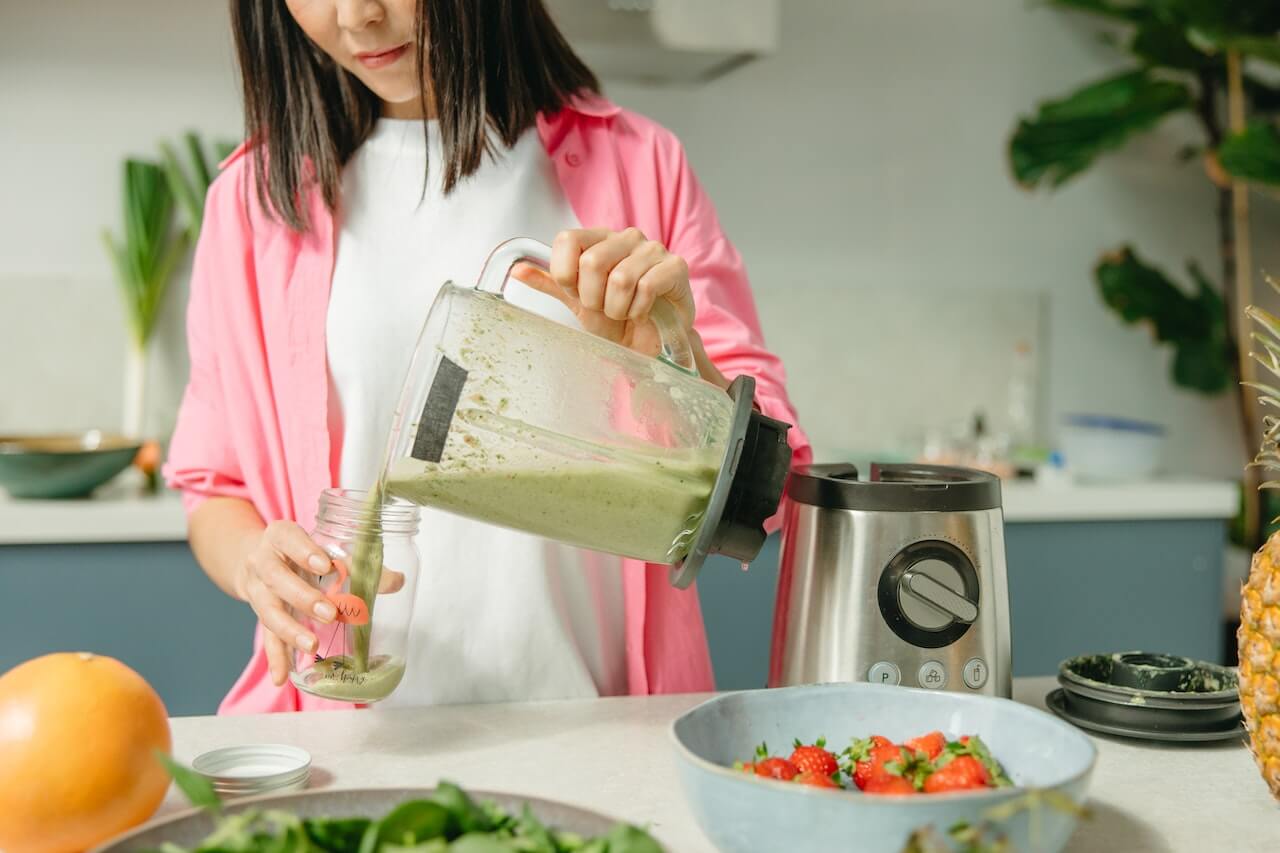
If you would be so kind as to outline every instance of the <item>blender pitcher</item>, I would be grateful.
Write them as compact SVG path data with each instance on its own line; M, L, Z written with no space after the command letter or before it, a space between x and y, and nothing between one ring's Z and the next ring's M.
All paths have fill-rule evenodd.
M549 268L551 248L533 239L513 239L499 246L490 256L474 289L444 284L425 321L393 422L382 485L391 496L586 548L671 566L672 584L688 587L708 554L723 553L745 562L755 557L764 541L763 523L776 512L792 454L785 437L789 426L760 415L753 407L754 379L740 376L727 392L697 376L686 335L670 304L660 299L652 314L662 342L661 353L653 358L513 305L503 297L510 269L521 261Z

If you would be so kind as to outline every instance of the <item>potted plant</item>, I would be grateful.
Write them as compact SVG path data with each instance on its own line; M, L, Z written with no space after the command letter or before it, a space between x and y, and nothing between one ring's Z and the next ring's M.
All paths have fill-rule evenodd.
M158 318L174 274L197 237L202 221L204 199L214 174L199 136L191 131L183 137L188 163L184 168L170 143L161 143L158 160L127 157L122 168L123 229L120 237L105 229L102 237L111 259L125 310L128 335L124 376L124 408L122 432L128 437L144 441L154 437L147 434L146 416L150 349ZM139 456L139 466L147 477L149 491L155 489L160 454L158 444L148 440ZM231 148L227 144L216 146L220 155ZM180 209L184 222L178 222Z
M1049 6L1096 15L1111 22L1103 37L1132 60L1129 68L1037 105L1034 114L1020 118L1007 143L1013 176L1022 187L1057 189L1088 169L1100 158L1175 115L1193 116L1198 132L1186 140L1180 158L1184 164L1197 163L1216 189L1213 215L1219 236L1219 280L1189 261L1185 284L1145 260L1128 244L1105 253L1095 264L1094 277L1102 298L1125 322L1147 325L1157 342L1173 349L1171 377L1178 386L1212 396L1235 390L1245 448L1258 447L1256 401L1248 383L1255 381L1243 306L1251 302L1253 269L1248 226L1250 187L1272 192L1280 185L1280 21L1280 2L1261 0L1047 0ZM1235 536L1250 549L1264 541L1256 489L1246 488Z

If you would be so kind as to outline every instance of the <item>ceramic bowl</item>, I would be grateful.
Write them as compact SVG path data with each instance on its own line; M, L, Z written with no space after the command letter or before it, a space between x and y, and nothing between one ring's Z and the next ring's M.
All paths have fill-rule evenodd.
M1067 467L1078 480L1090 482L1125 482L1149 479L1158 473L1165 439L1165 428L1157 424L1123 418L1088 414L1073 414L1064 418L1058 434L1059 444Z
M0 436L0 486L13 498L45 499L86 497L127 468L137 455L141 445L138 441L96 430L74 435L52 435Z
M678 718L671 728L682 784L704 834L724 853L753 853L757 851L856 851L870 853L900 853L913 832L928 827L942 836L956 823L989 821L1012 842L1012 849L1055 853L1063 848L1079 820L1073 811L1060 805L1066 800L1082 803L1097 751L1086 734L1044 712L1006 699L859 683L804 686L728 694L707 701ZM762 740L781 752L796 738L808 740L822 736L838 752L853 739L879 734L897 742L937 729L952 737L975 733L985 741L1015 783L1015 788L902 797L886 797L767 781L731 769L734 761L749 759ZM1014 810L1013 816L991 815L992 809L1005 804ZM1032 797L1030 789L1058 792Z

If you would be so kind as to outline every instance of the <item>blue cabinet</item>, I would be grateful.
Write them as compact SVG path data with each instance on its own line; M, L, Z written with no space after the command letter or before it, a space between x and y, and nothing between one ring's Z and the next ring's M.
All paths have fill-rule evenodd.
M7 612L0 624L0 672L32 657L54 651L90 650L122 659L155 686L173 715L212 713L249 658L254 618L248 607L227 597L204 576L184 542L0 546L0 583ZM1089 651L1142 648L1214 660L1222 659L1221 581L1225 526L1222 521L1177 521L1009 523L1006 528L1015 676L1053 674L1061 658ZM779 543L774 535L747 572L735 561L713 557L704 568L698 584L718 688L735 689L764 686L767 676Z
M1138 649L1166 652L1214 661L1223 659L1222 582L1225 524L1222 520L1146 520L1138 521L1014 523L1006 524L1014 676L1056 675L1059 660L1086 652ZM719 689L747 689L766 684L779 543L775 534L745 573L737 562L714 558L705 565L698 584Z
M230 598L214 586L196 564L186 543L175 543L18 545L0 546L0 587L8 614L0 623L0 671L49 652L85 650L114 657L138 671L159 693L171 715L211 714L239 675L250 655L255 617L247 606Z

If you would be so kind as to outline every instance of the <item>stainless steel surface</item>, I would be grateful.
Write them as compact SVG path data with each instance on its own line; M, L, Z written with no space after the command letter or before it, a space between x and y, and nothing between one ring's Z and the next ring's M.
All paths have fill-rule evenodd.
M933 616L926 625L911 619L920 626L935 630L955 621L971 623L977 619L978 613L977 604L963 596L963 581L955 568L939 560L924 560L905 572L900 582L900 605L913 599L921 602L933 611ZM905 600L901 592L907 593Z
M843 681L864 681L1003 696L1011 696L1009 618L1002 515L999 509L964 512L876 512L822 508L791 501L786 502L770 686ZM940 631L964 631L956 640L930 648L910 642L891 629L880 609L881 574L905 546L932 541L950 544L967 556L977 574L977 601L965 593L960 571L942 559L922 558L900 575L895 598L904 618L934 641ZM986 673L965 672L977 660ZM930 676L940 668L944 686Z

